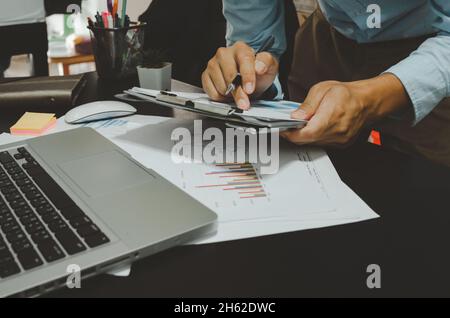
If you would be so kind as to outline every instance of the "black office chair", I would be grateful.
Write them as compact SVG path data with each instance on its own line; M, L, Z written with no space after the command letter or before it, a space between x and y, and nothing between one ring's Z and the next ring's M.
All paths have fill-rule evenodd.
M170 60L173 64L173 78L201 87L201 75L211 57L213 57L217 49L226 45L225 39L226 23L222 11L222 0L153 0L148 9L139 17L139 21L144 21L148 23L145 40L145 48L165 50L168 54ZM299 26L295 8L292 0L286 0L286 31L289 44L288 49L281 59L280 70L280 78L285 92L287 93L287 80L291 65L294 45L295 34Z
M30 54L32 57L33 71L33 75L40 76L46 76L49 74L48 67L48 61L47 56L48 46L47 27L45 22L43 23L37 23L6 26L0 27L0 46L1 44L0 59L3 61L14 55L25 54ZM67 9L70 4L76 4L81 6L81 0L44 0L46 14L49 15L57 13L67 13Z
M2 48L0 58L3 60L14 55L25 54L31 54L33 65L33 75L40 76L48 76L48 70L47 53L48 49L47 28L46 23L32 23L34 24L29 24L6 26L0 27L0 41Z

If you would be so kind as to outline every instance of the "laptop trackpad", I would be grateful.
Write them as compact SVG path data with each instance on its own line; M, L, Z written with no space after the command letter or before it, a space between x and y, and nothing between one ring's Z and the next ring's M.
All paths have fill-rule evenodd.
M137 165L124 155L117 151L112 151L64 163L59 165L62 170L85 194L91 197L95 197L110 194L151 181L154 177L147 171Z

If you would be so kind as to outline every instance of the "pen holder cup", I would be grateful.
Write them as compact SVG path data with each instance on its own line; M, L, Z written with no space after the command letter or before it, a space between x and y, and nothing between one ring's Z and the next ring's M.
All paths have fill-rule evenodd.
M88 26L91 34L92 47L95 59L96 68L99 78L106 80L117 80L126 79L137 75L136 67L142 63L143 59L142 51L144 43L144 39L146 23L131 23L130 27L114 28L104 28Z

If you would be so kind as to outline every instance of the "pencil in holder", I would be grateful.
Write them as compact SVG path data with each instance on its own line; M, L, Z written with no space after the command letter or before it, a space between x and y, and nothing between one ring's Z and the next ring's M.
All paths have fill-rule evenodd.
M95 58L96 68L99 78L109 80L117 80L126 79L137 75L137 71L136 67L142 63L143 59L142 51L144 43L146 23L131 23L129 27L111 28L107 28L92 26L87 27L90 31L93 51Z

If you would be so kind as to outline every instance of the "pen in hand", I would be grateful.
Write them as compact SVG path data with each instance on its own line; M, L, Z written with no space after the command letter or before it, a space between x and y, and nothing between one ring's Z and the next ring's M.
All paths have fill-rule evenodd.
M270 49L274 45L275 41L275 37L271 34L262 44L259 48L255 53L255 57L260 53L264 52ZM242 85L242 78L239 72L229 85L226 91L225 96L227 96L232 92L238 87Z

